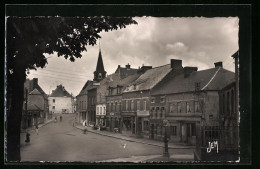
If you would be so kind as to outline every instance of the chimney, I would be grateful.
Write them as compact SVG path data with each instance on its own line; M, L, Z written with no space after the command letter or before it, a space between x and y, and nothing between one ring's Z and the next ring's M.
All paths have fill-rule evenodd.
M182 60L172 59L171 60L171 68L176 69L182 68Z
M188 77L191 73L198 70L198 68L196 67L184 67L184 78Z
M33 89L35 89L38 84L38 78L33 78Z
M119 68L122 66L118 65L118 69Z
M215 67L223 67L223 66L222 62L218 62L214 63L215 65Z
M129 64L129 62L125 67L128 69L130 69L131 64L130 66Z
M143 73L150 69L152 69L152 66L144 66L144 64L141 68L141 72Z

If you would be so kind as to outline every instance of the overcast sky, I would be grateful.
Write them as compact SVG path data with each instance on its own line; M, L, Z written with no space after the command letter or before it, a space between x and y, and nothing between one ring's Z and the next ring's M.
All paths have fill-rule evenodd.
M116 69L118 65L124 66L129 63L133 68L137 68L143 64L155 67L171 63L169 59L182 59L183 66L196 66L200 70L206 69L214 67L214 62L222 61L224 68L234 72L234 63L231 55L238 50L238 25L239 19L234 17L224 18L165 18L143 17L141 18L133 18L139 23L136 25L130 25L123 29L106 32L101 32L101 48L103 59L104 67L108 74L112 74ZM48 58L48 65L43 69L40 68L36 71L31 70L27 78L38 78L39 84L46 93L48 94L60 84L64 85L66 90L76 96L80 91L87 80L93 80L93 73L95 70L98 58L99 46L87 46L88 51L82 53L82 58L72 62L56 55L46 55Z

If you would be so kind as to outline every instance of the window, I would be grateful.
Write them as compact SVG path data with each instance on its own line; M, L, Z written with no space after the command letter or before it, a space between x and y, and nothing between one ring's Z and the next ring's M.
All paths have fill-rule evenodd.
M55 103L55 99L53 99L53 103Z
M52 109L55 109L55 106L53 106Z
M177 105L178 109L178 113L181 113L181 102L178 102Z
M191 111L190 107L190 103L188 102L187 101L186 106L187 113L190 113Z
M170 135L175 136L177 136L177 126L170 126Z
M113 103L111 103L111 113L113 110Z
M96 110L97 115L99 115L99 107L97 107Z
M158 107L156 107L156 111L159 111L161 109Z
M155 103L155 98L151 98L151 103Z
M99 108L100 115L104 114L102 112L102 107L99 107Z
M200 112L200 108L199 103L198 101L195 101L194 106L195 104L194 109L195 107L195 112Z
M161 111L164 111L166 109L163 107L161 107Z
M115 113L117 110L117 102L115 102Z
M172 102L170 105L170 113L174 113L174 110L175 106Z
M165 102L165 97L164 96L160 98L160 102L163 103Z
M107 105L108 109L107 109L109 113L110 108L110 104L108 102Z
M128 100L126 100L125 103L125 110L128 110Z
M154 111L155 109L155 107L151 107L151 111Z
M146 112L146 101L144 101L144 108L143 108Z
M140 100L138 100L137 103L137 110L140 110Z
M132 100L131 103L131 110L134 110L134 100Z

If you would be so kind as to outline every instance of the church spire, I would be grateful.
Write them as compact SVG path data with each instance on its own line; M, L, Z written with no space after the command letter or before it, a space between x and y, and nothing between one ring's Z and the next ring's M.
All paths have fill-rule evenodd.
M100 40L99 42L99 52L98 59L97 63L96 70L94 73L94 81L98 81L98 82L106 77L106 70L105 72L102 58L100 43Z

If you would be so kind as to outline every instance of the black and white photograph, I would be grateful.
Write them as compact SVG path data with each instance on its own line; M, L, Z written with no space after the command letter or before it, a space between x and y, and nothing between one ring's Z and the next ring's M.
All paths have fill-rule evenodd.
M162 163L229 162L237 164L240 162L240 119L239 91L240 71L239 26L240 18L235 16L219 17L211 17L195 16L191 17L121 16L101 16L70 17L62 16L30 16L24 17L6 16L5 21L6 44L5 73L6 92L5 99L5 160L9 162L25 163L30 162L59 162L108 163Z

